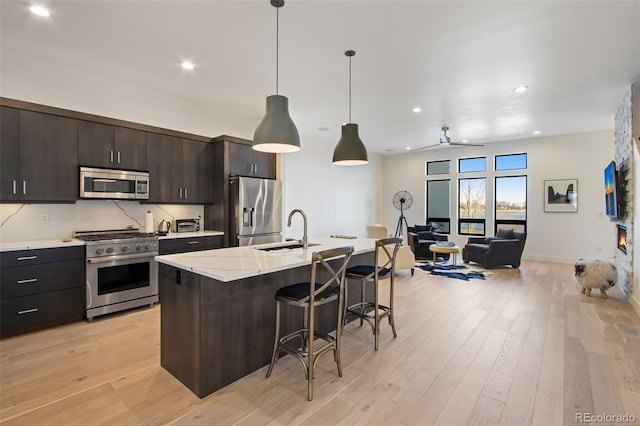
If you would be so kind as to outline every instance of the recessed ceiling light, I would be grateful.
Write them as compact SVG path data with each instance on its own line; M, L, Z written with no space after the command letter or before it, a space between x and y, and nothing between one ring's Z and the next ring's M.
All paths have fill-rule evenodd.
M464 139L460 142L465 143L469 142L468 141L467 139Z
M417 106L413 108L413 112L416 113L421 112L422 110L422 108Z
M405 146L405 150L411 150L411 147L407 146L406 148Z
M33 13L39 16L45 17L49 17L50 15L50 11L44 7L42 6L36 5L32 5L34 6L30 6L29 10Z
M193 63L188 61L184 61L181 63L181 67L184 69L189 70L193 70L195 67Z
M515 93L522 93L528 90L528 86L522 85L520 86L518 86L513 89Z
M541 131L538 130L531 132L535 135L537 135L541 133Z

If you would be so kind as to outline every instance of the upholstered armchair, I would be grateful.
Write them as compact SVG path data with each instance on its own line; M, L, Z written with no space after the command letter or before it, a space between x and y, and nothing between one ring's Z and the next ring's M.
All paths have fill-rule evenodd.
M430 226L425 226L415 225L415 226L407 228L407 238L409 245L415 256L416 260L433 260L433 253L429 250L429 246L436 243L438 241L448 241L447 235L436 233L434 228ZM439 253L435 256L442 258L446 261L450 258L450 253Z
M510 265L514 268L518 268L521 262L521 258L526 240L526 234L509 230L500 229L495 237L470 237L466 245L462 250L462 258L465 263L474 262L479 264L486 268L491 268L503 265Z

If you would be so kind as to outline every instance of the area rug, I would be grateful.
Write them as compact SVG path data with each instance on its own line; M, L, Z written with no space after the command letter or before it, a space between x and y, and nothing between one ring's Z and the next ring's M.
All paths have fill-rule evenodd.
M445 276L449 278L459 279L467 281L471 279L479 279L486 280L485 272L471 271L464 271L468 267L461 265L437 264L425 264L423 265L416 265L421 269L431 273L433 275Z

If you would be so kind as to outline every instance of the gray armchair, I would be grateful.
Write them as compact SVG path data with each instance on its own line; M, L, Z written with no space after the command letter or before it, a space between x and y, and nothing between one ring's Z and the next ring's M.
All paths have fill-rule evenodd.
M526 240L526 234L509 230L499 230L495 237L470 237L466 245L462 250L462 255L464 263L474 262L479 264L486 268L491 268L503 265L510 265L514 268L518 268L521 262L521 258Z
M413 227L408 227L407 239L410 247L414 254L416 260L433 260L433 253L429 250L429 246L436 243L438 241L447 241L448 239L447 235L436 233L434 229L430 226L424 226L416 225ZM448 261L450 257L450 253L438 253L436 256Z

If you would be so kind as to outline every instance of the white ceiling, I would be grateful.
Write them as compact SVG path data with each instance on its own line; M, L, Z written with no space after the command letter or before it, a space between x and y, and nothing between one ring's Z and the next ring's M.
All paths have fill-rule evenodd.
M343 53L350 48L358 52L352 60L352 121L360 125L360 135L371 153L403 152L406 145L414 148L437 143L441 125L449 125L452 141L489 142L533 137L531 131L540 130L542 136L611 129L616 110L628 85L640 77L640 1L442 1L288 0L280 12L280 93L289 97L291 114L302 136L321 133L339 139L340 125L349 119L348 98L349 61ZM226 109L259 122L264 113L265 96L275 93L276 11L267 0L199 1L44 1L53 13L47 20L29 13L26 1L1 0L0 47ZM178 64L185 58L197 64L193 72L183 71ZM518 84L531 87L521 95L512 91ZM424 110L418 114L411 111L416 105Z

